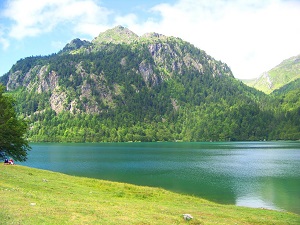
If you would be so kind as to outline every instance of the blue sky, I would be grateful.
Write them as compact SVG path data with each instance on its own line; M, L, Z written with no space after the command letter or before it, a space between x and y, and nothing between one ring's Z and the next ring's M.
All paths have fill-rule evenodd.
M179 37L193 44L215 58L228 64L232 70L235 77L245 79L254 78L277 65L284 59L300 54L300 0L173 0L77 0L1 0L0 5L0 76L7 72L17 60L30 56L45 55L58 52L69 42L75 38L91 40L101 32L119 25L125 26L139 35L149 32L155 32L171 36Z

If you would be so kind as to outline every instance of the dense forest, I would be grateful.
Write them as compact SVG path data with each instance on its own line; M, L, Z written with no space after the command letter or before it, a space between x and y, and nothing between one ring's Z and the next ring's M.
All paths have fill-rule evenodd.
M16 100L16 109L20 117L25 118L30 125L28 140L35 142L92 142L157 141L225 141L248 140L300 140L300 96L299 79L268 95L249 87L234 78L229 67L224 63L217 61L203 51L180 39L151 33L140 37L123 27L117 27L101 34L91 42L76 39L71 42L59 53L46 56L29 57L18 61L0 80L7 88L7 95L12 95Z

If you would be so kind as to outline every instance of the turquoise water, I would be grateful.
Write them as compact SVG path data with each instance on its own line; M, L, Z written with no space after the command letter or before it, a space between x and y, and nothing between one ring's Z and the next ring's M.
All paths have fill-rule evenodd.
M223 204L233 204L241 206L258 207L295 212L300 214L300 142L221 142L217 143L117 143L77 144L60 144L56 143L46 144L32 144L32 150L29 154L28 161L22 164L27 166L65 173L72 175L96 178L148 186L160 187L176 192L194 195Z

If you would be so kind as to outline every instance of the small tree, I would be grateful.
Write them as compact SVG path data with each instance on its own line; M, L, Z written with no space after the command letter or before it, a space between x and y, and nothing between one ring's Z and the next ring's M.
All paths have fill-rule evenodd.
M14 102L12 98L8 96L3 95L5 88L4 86L0 84L0 153L9 156L13 158L17 161L26 161L27 157L27 152L31 149L27 141L24 136L28 129L28 125L24 120L17 118L17 116L14 107Z

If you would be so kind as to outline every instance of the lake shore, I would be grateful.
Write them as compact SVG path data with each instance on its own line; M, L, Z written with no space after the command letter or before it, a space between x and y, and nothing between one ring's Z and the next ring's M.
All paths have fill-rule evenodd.
M194 217L188 224L300 224L300 216L293 213L251 208L217 204L200 198L186 195L178 194L158 188L153 188L88 178L76 177L54 172L17 165L12 166L0 164L0 169L1 173L0 180L1 201L0 220L2 224L186 224L182 214L190 214Z
M97 143L67 144L55 143L33 144L28 156L28 160L20 165L63 173L74 176L86 177L132 184L141 186L160 187L178 193L196 196L221 204L289 211L300 215L299 196L300 179L299 175L300 163L300 144L293 142L230 142L222 142L220 143Z

